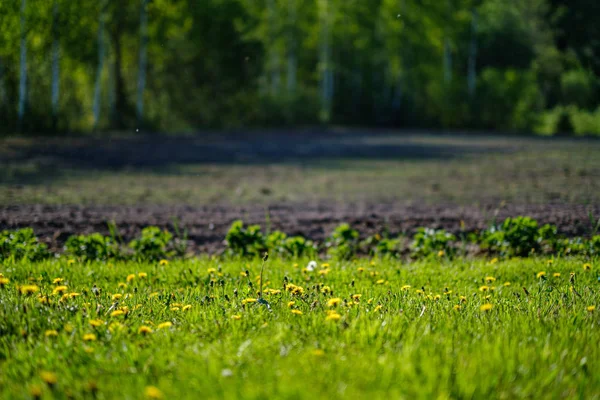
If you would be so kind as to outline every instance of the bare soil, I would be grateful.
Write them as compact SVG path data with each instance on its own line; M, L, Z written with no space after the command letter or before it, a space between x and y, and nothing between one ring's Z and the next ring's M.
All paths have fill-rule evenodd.
M244 206L216 205L199 207L183 206L103 206L29 205L0 206L0 229L12 229L31 226L41 239L55 249L60 248L71 234L108 233L107 222L114 220L124 240L133 239L145 226L154 225L174 231L174 220L182 230L187 230L190 247L196 252L216 253L224 248L224 237L233 220L241 219L250 224L260 224L264 229L281 230L290 235L301 235L316 241L322 241L340 223L348 222L364 236L387 232L392 235L411 234L419 227L443 228L454 233L461 233L461 220L464 224L464 232L484 229L495 221L500 221L509 216L527 215L538 220L541 224L548 223L556 224L560 232L569 236L585 236L591 234L590 211L596 216L600 215L600 206L569 205L561 204L534 205L466 206L440 205L436 206L404 205L396 203L342 204L324 202L312 204L273 204L269 206Z

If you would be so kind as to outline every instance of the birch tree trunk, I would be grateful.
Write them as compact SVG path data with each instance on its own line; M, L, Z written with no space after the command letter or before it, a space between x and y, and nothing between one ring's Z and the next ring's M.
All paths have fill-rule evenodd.
M105 17L103 8L100 12L97 37L97 42L98 52L97 54L98 60L95 81L93 105L93 130L97 129L100 117L102 84L102 75L105 55L104 30Z
M148 0L142 0L140 14L140 38L139 61L138 83L137 88L137 107L136 107L138 123L142 123L143 119L144 105L144 94L146 82L147 58L148 32L148 23L147 8Z
M296 39L294 35L297 17L296 0L288 0L288 20L289 26L288 30L289 32L287 62L287 88L288 94L291 98L295 95L297 78L297 72Z
M26 20L25 16L26 8L26 0L22 0L21 3L20 28L21 37L20 50L20 69L19 90L18 113L18 128L20 132L23 128L23 122L27 104L27 54L26 31L25 32L26 24Z
M477 75L476 70L477 44L477 12L474 8L471 13L472 14L471 35L471 40L469 52L468 67L468 75L467 79L468 89L468 93L471 98L475 97Z
M59 110L59 98L60 76L60 48L59 25L59 9L58 0L54 0L53 9L53 17L52 34L53 38L52 53L52 73L51 96L52 118L53 130L56 130Z
M330 28L330 19L329 0L319 0L320 7L321 37L320 65L321 73L321 119L325 122L329 121L331 116L331 107L334 87L333 76L331 69Z

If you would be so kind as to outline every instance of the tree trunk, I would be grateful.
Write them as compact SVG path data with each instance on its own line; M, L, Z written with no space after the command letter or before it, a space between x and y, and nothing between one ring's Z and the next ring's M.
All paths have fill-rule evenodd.
M475 97L477 75L476 70L477 44L477 13L474 8L472 11L471 40L468 63L468 93L471 98Z
M59 9L58 0L54 0L53 9L53 15L52 34L53 38L52 53L52 75L51 96L52 118L52 125L53 131L57 129L58 116L59 110L59 99L60 77L60 48L59 25Z
M100 10L97 38L98 54L97 52L98 59L95 82L93 105L93 130L97 129L100 117L102 84L102 74L104 62L104 10Z
M24 117L27 105L27 49L25 25L26 23L25 13L26 9L26 0L22 0L21 4L20 27L21 36L20 51L20 68L19 91L18 114L18 130L21 131L23 130Z
M148 23L147 6L148 0L142 0L140 14L140 38L139 61L138 83L137 90L137 105L136 109L137 113L137 119L139 124L143 124L144 100L144 94L146 82L147 56L148 32Z

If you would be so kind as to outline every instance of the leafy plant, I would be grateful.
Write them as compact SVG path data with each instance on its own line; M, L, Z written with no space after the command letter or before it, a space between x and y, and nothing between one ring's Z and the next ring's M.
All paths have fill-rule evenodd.
M454 248L450 244L457 239L454 235L442 229L437 230L429 228L419 228L417 232L413 237L413 241L411 245L413 257L425 257L442 252L446 255L452 256L454 252Z
M332 233L326 244L328 254L335 258L347 260L353 257L356 253L359 247L359 235L358 231L350 227L350 225L345 223L337 227Z
M526 256L534 252L538 252L544 248L551 250L556 244L558 239L556 226L547 224L539 228L537 221L529 217L519 216L514 218L508 218L499 226L493 226L482 234L482 247L510 256Z
M69 237L64 247L67 253L67 254L86 260L100 260L104 261L119 256L119 249L117 244L109 237L96 233L89 235L79 235Z
M267 248L264 237L262 233L259 225L251 225L245 228L242 220L235 220L226 235L226 243L230 254L245 256L258 256L263 254ZM277 240L274 236L271 240Z
M129 245L135 252L134 256L140 260L157 261L171 255L169 249L171 245L172 234L155 226L151 226L143 229L139 238L131 241Z
M31 228L25 228L14 231L5 230L0 233L0 261L12 257L17 260L26 259L30 261L38 261L50 256L46 244L40 243L38 239Z

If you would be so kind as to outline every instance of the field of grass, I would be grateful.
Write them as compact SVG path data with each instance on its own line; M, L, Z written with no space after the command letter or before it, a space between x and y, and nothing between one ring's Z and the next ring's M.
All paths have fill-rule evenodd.
M521 204L557 202L575 204L592 204L600 202L600 142L596 140L531 138L515 136L487 136L463 134L437 134L357 131L343 134L322 133L314 135L279 132L266 136L216 137L199 135L191 138L87 139L5 139L0 141L0 204L134 204L243 204L320 201L356 202L401 201L407 203L495 204L503 201Z
M441 398L600 398L599 260L578 258L450 259L442 257L411 263L390 260L318 261L314 270L307 259L291 261L270 258L264 265L262 298L260 292L261 259L198 258L147 263L135 262L83 263L63 257L35 263L5 261L0 267L0 398L235 398L254 399L277 398Z

